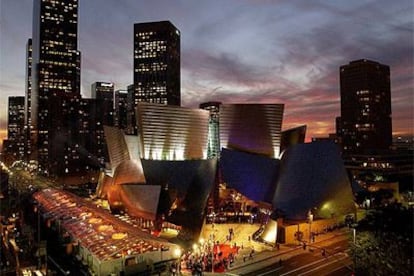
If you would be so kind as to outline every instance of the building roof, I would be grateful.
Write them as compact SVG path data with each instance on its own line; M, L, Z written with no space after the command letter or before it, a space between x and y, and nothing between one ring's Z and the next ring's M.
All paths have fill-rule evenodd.
M57 221L61 226L71 237L73 241L77 241L80 245L88 250L93 255L101 261L114 259L129 255L142 254L149 252L158 251L162 248L166 250L177 246L159 238L153 236L139 228L110 214L105 210L97 207L84 199L65 191L54 189L45 189L34 194L34 198L39 204L43 214L49 220Z

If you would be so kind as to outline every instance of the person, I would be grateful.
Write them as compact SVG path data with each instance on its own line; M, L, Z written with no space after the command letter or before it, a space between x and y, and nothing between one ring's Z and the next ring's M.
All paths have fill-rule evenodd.
M282 259L280 257L279 262L279 266L282 266Z

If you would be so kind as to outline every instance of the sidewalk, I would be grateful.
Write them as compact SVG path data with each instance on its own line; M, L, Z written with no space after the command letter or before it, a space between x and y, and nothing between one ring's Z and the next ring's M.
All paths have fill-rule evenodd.
M232 266L224 273L218 273L204 272L203 275L239 275L243 270L243 274L248 273L267 266L272 263L276 262L280 259L285 260L299 254L303 253L302 244L292 245L280 245L279 251L275 248L261 244L262 243L252 242L252 247L245 247L239 251L239 253ZM324 234L318 236L318 240L314 243L310 243L309 246L315 245L320 246L322 244L326 246L330 244L332 239L338 236L342 236L349 231L347 228L345 228ZM253 254L253 259L248 258L252 248L264 247L262 251L259 251ZM181 275L191 275L191 273L184 273ZM244 261L242 256L247 256Z

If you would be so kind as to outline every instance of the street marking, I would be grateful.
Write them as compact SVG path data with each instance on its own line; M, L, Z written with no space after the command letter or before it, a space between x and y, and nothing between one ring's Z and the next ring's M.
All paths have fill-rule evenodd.
M340 257L339 259L335 259L331 261L316 267L312 269L307 271L300 274L298 274L298 276L305 275L317 270L318 270L324 267L335 263L343 260L347 258L345 257Z
M271 273L275 272L283 268L283 266L282 266L280 267L279 267L270 271L268 271L264 273L258 275L258 276L262 276L267 275Z
M302 269L313 265L321 262L325 262L327 259L332 258L334 258L332 257L338 254L333 255L329 256L325 259L318 260L303 266L297 268L293 270L292 270L280 275L281 276L288 275L294 272L298 271Z

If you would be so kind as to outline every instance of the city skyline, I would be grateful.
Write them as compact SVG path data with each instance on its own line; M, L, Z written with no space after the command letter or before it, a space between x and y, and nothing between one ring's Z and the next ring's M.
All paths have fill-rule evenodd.
M353 1L349 3L326 4L318 1L310 4L305 1L282 3L278 1L264 1L259 3L250 1L210 1L196 4L179 1L173 6L168 1L157 1L149 3L142 1L127 1L117 2L109 0L96 1L79 1L79 36L78 49L82 52L81 73L81 94L89 99L91 84L98 81L115 82L115 90L124 89L133 82L133 27L135 23L169 20L181 31L181 93L183 106L195 107L205 101L220 101L224 103L285 103L285 120L282 128L286 129L304 124L308 126L307 140L313 137L335 132L335 117L340 114L339 67L353 60L364 58L371 59L390 66L393 128L394 134L413 134L413 21L412 17L413 5L412 1L400 1L397 5L384 1ZM3 99L0 103L0 141L6 136L7 96L24 96L26 41L31 37L32 25L32 0L16 1L6 0L1 2L0 77L0 88Z

